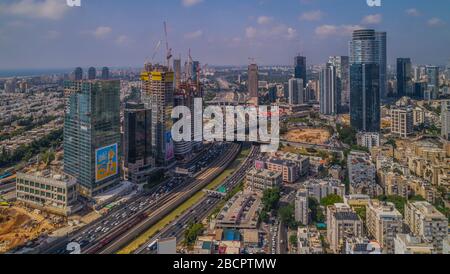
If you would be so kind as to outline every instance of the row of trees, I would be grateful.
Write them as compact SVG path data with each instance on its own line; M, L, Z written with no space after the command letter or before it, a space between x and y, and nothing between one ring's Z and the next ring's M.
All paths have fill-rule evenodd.
M46 136L38 140L34 141L28 145L22 145L12 153L8 153L3 147L0 157L0 168L11 166L18 163L22 161L27 161L37 154L46 152L50 148L59 146L63 140L63 129L52 131Z

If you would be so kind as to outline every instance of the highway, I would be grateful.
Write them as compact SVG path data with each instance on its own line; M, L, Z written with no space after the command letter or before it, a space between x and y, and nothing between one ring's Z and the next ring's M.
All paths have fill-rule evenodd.
M219 204L221 200L221 197L210 196L206 196L189 210L184 213L168 226L161 231L161 232L154 236L134 252L134 254L151 254L152 250L149 249L149 245L158 239L172 237L176 237L178 243L182 241L184 237L184 233L190 223L197 223L208 216ZM238 185L244 178L247 171L253 167L255 159L257 158L260 152L260 146L253 146L251 151L248 157L238 168L234 173L234 174L224 181L218 188L224 186L229 192Z
M193 178L173 178L161 184L149 193L143 193L138 195L131 201L112 209L108 214L97 220L83 227L70 235L56 240L49 244L40 245L35 248L34 253L49 254L64 254L69 252L66 249L67 244L71 242L76 242L80 244L82 250L89 250L101 241L108 240L110 234L128 229L132 225L146 218L146 212L153 211L169 200L172 195L181 191L193 182ZM211 167L217 163L211 159L217 159L219 155L226 153L230 148L230 144L218 144L203 153L201 157L197 157L190 165L195 165L203 159L211 163Z
M223 151L217 155L209 168L194 179L182 189L175 192L171 192L163 201L159 201L155 203L153 208L144 213L148 214L141 223L141 218L139 215L135 218L138 218L136 225L125 230L124 233L119 233L110 235L106 238L101 239L94 247L87 249L84 253L89 253L112 254L118 251L125 246L130 243L175 209L180 205L206 186L209 183L222 173L225 169L237 156L240 150L240 145L233 143L231 144L226 144L227 148L227 152ZM223 157L218 156L223 154Z

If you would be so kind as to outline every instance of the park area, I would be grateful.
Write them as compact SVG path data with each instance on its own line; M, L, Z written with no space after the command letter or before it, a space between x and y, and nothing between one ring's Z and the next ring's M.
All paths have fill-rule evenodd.
M315 144L320 145L324 144L330 139L331 135L329 131L330 130L318 128L303 128L301 129L295 129L291 130L284 136L286 140L290 142L301 143Z
M42 233L50 233L56 228L42 216L33 213L21 208L15 207L0 207L0 253L4 253L18 246L25 244L27 241L38 238Z

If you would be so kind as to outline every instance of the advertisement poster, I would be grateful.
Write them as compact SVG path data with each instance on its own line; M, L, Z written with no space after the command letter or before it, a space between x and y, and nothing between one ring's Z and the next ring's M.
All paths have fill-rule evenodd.
M96 168L95 166L96 174L96 180L97 182L101 181L118 174L118 144L107 146L96 150Z

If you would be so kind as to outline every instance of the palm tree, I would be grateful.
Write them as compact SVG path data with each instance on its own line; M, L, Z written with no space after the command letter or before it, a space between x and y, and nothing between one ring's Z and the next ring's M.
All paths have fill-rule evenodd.
M397 148L397 144L395 139L391 138L384 144L386 145L390 145L392 148L393 157L395 160L395 151Z

